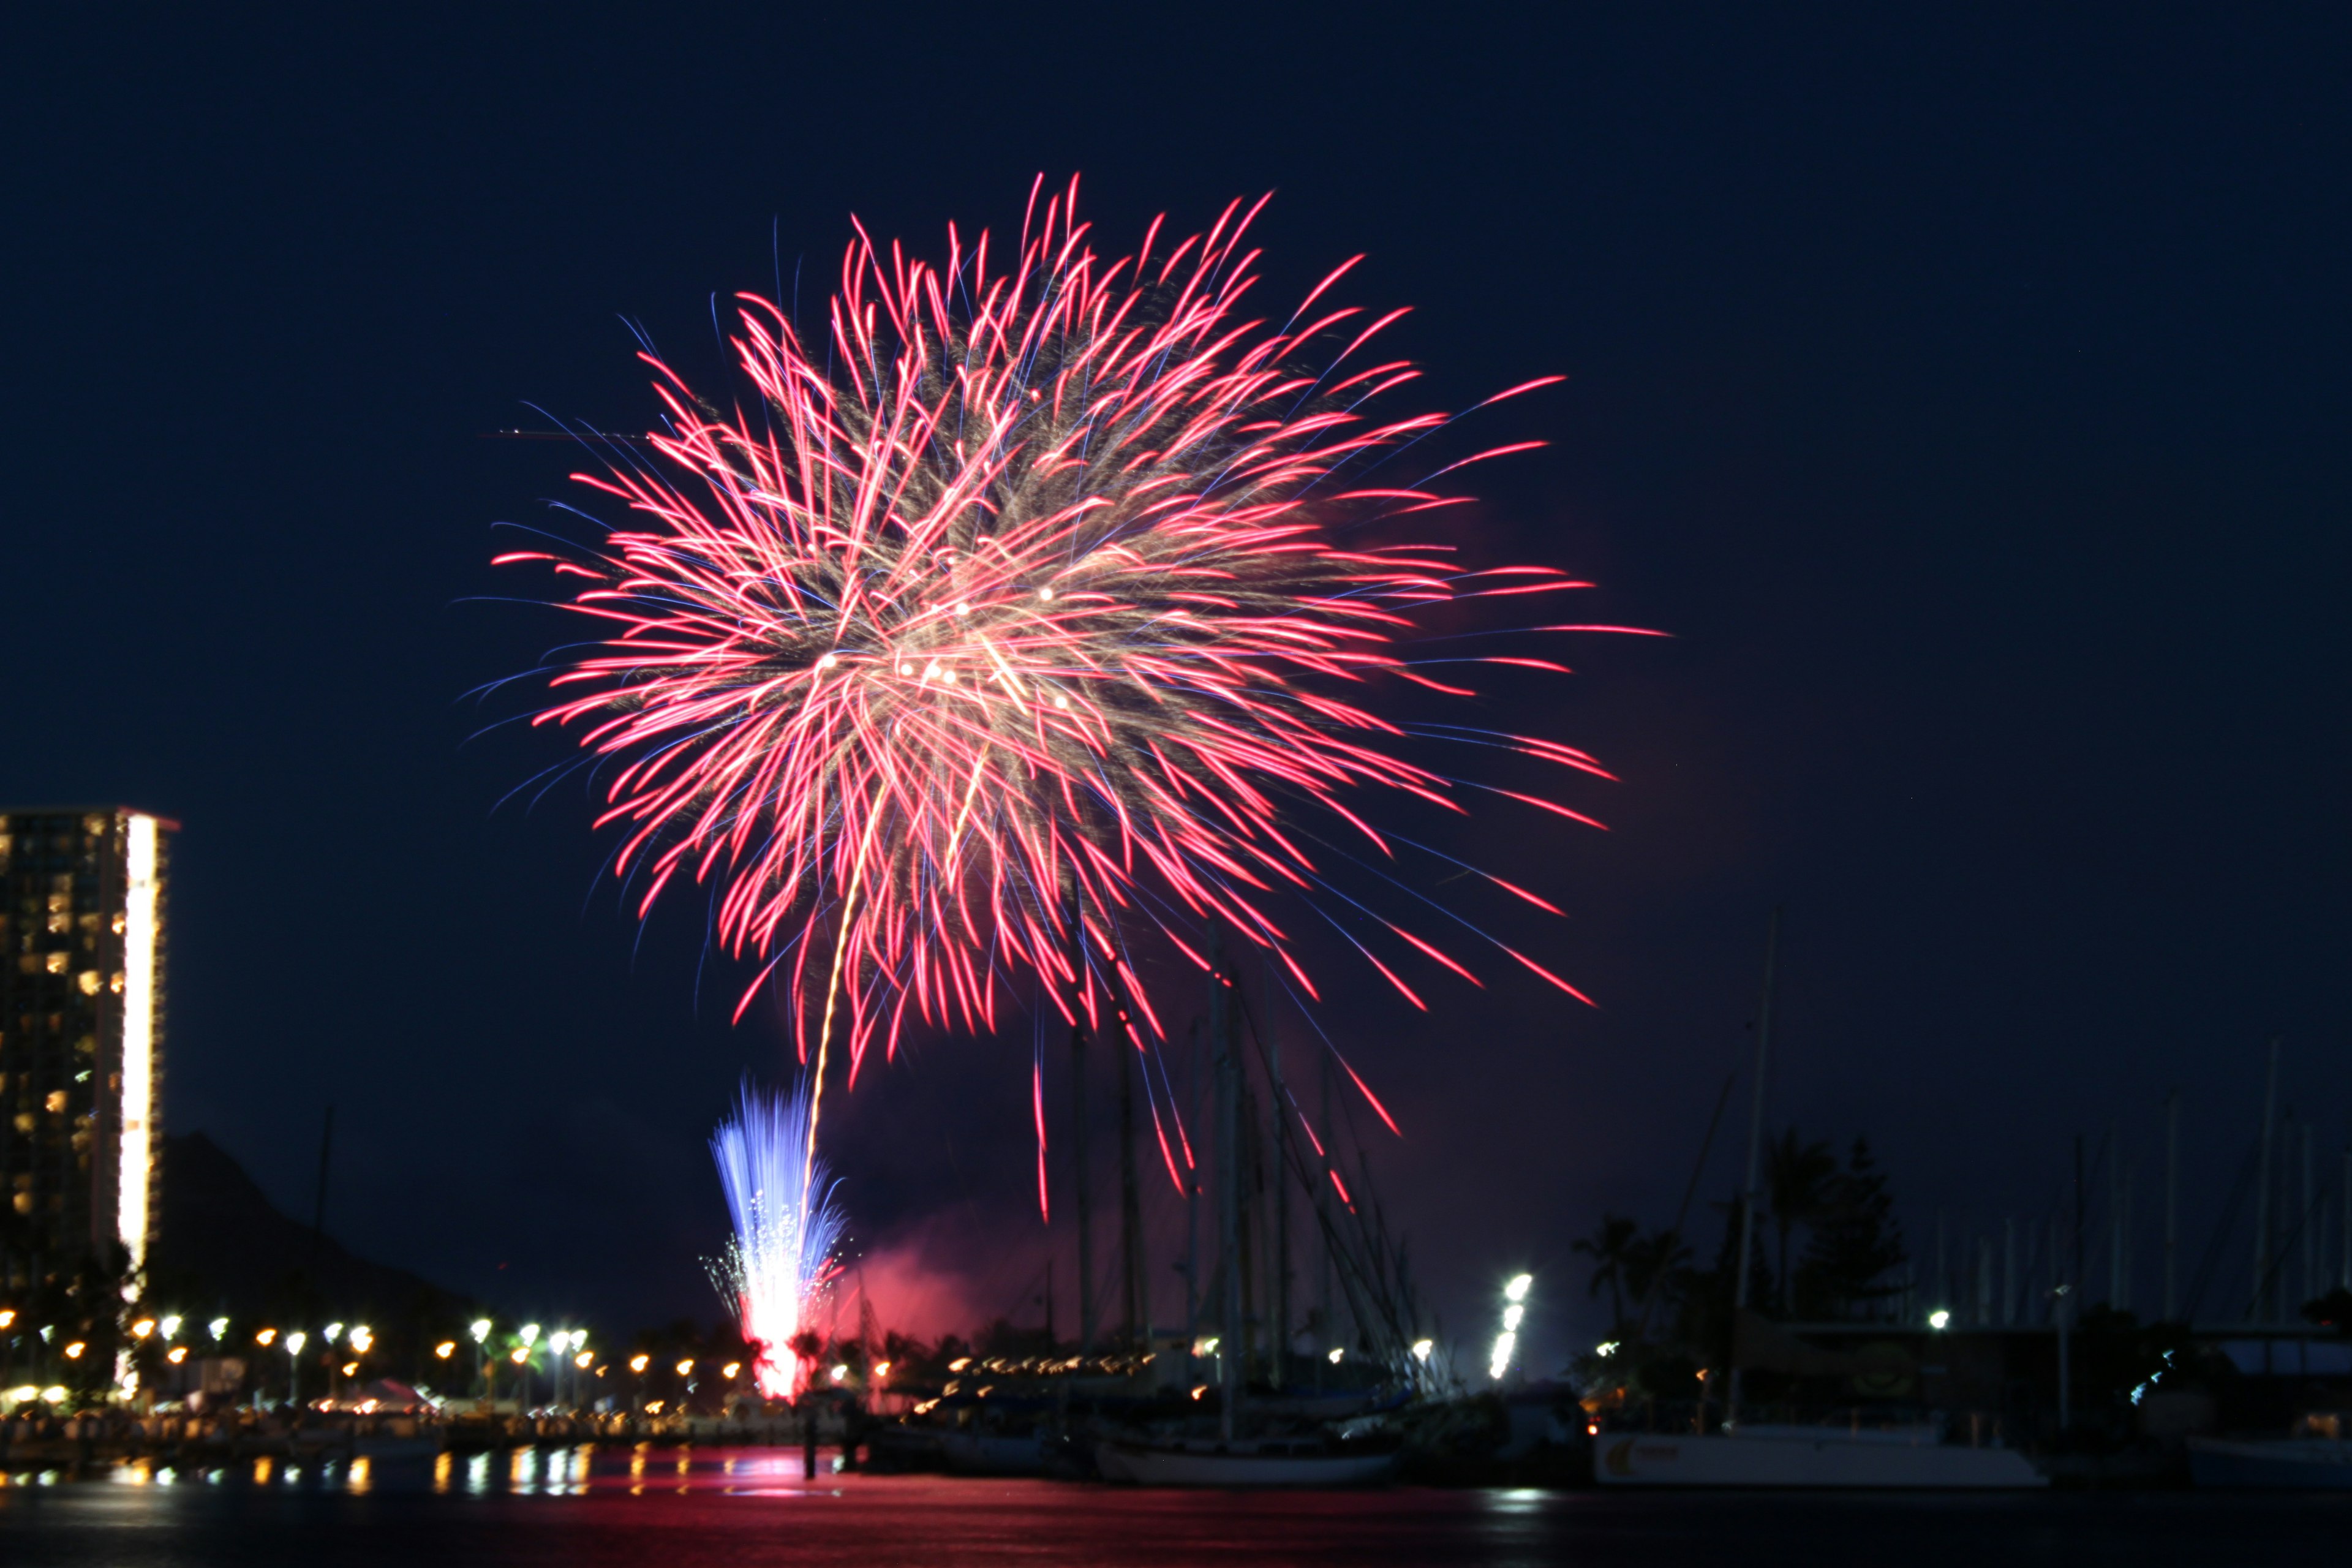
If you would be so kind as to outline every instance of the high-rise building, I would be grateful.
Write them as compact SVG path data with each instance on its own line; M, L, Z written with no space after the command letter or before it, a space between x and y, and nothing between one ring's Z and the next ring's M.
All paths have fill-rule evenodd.
M133 1268L142 1264L156 1214L155 1171L164 1024L169 836L178 825L127 807L0 810L0 1273L18 1283L42 1258L46 1273L82 1257L112 1261L119 1245Z

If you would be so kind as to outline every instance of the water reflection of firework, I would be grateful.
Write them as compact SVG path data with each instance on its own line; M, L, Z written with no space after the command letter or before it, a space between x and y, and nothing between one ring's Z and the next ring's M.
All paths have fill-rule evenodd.
M711 1265L713 1283L736 1312L744 1336L759 1346L753 1371L762 1395L785 1398L796 1393L803 1376L799 1359L789 1347L810 1320L813 1302L835 1272L834 1252L841 1235L843 1217L831 1202L831 1181L823 1161L813 1158L809 1140L809 1089L805 1081L787 1094L744 1087L735 1117L721 1123L710 1142L736 1231L720 1259Z

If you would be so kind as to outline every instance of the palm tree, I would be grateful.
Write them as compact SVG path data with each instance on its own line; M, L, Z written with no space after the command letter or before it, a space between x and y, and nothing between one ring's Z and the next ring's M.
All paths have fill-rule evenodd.
M1637 1300L1639 1317L1633 1328L1644 1341L1649 1335L1653 1307L1661 1294L1676 1282L1678 1273L1688 1263L1693 1254L1676 1231L1667 1228L1629 1243L1625 1250L1623 1270L1626 1284Z
M1837 1159L1825 1140L1803 1143L1792 1126L1767 1146L1766 1177L1768 1206L1778 1236L1780 1305L1784 1314L1790 1308L1790 1252L1792 1231L1800 1225L1811 1226L1826 1212L1832 1199L1838 1173Z
M1589 1286L1589 1293L1597 1297L1605 1284L1612 1298L1613 1322L1621 1327L1625 1320L1624 1289L1638 1237L1638 1228L1633 1219L1605 1213L1600 1227L1591 1237L1572 1242L1571 1250L1593 1258L1595 1266Z

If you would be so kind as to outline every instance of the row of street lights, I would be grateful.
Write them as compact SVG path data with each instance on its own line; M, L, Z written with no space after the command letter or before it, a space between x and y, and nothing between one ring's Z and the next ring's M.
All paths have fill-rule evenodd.
M428 1347L444 1377L461 1389L459 1357L467 1341L474 1346L480 1397L497 1400L501 1360L515 1368L515 1398L526 1408L533 1398L532 1375L543 1355L549 1399L579 1406L590 1403L594 1380L605 1376L585 1328L548 1329L529 1321L502 1333L491 1318L472 1320L464 1331ZM257 1352L283 1351L288 1359L287 1399L298 1406L304 1402L303 1363L325 1348L349 1353L330 1358L329 1394L336 1392L338 1381L356 1379L380 1342L370 1324L332 1321L318 1331L264 1323L247 1331ZM191 1354L216 1356L233 1349L231 1319L224 1315L193 1325L179 1313L144 1314L132 1307L124 1329L133 1347L162 1348L162 1361L175 1368L186 1363ZM58 1342L46 1326L38 1336L71 1366L84 1366L99 1342L80 1337ZM114 1368L119 1395L128 1398L138 1390L140 1368L153 1366L142 1358L118 1360ZM641 1402L654 1355L641 1352L625 1362ZM706 1378L715 1372L730 1390L745 1375L746 1362L709 1363ZM38 1386L0 1389L0 1404L27 1404L44 1398L46 1390ZM12 1342L20 1313L0 1306L0 1352ZM695 1389L696 1359L683 1356L673 1369L689 1394ZM254 1377L251 1400L257 1410L265 1400L266 1377ZM845 1366L834 1372L836 1384L847 1374ZM0 1365L0 1384L14 1382ZM70 1397L59 1391L51 1403Z
M521 1324L503 1353L489 1347L495 1325L487 1318L469 1323L467 1332L479 1351L483 1394L495 1398L497 1362L501 1354L517 1368L520 1401L530 1402L531 1362L543 1352L549 1358L550 1396L561 1402L569 1377L572 1403L582 1403L584 1376L595 1367L586 1329L559 1329L549 1334L537 1323ZM369 1325L333 1321L314 1336L307 1328L286 1330L264 1323L252 1331L252 1343L259 1351L283 1349L289 1359L289 1399L297 1405L302 1402L301 1372L305 1353L314 1343L347 1351L350 1357L335 1369L344 1380L357 1377L378 1340ZM164 1345L163 1360L174 1368L186 1363L192 1346L178 1342L186 1321L181 1314L138 1315L125 1327L136 1346ZM23 1404L44 1398L46 1391L37 1385L0 1389L0 1403ZM66 1362L79 1365L90 1352L90 1341L75 1337L56 1347ZM226 1346L232 1324L222 1315L204 1323L215 1353ZM0 1355L11 1342L19 1318L16 1309L0 1307ZM120 1394L127 1398L138 1390L138 1372L126 1363L116 1363ZM434 1346L434 1357L446 1368L454 1363L460 1342L450 1338ZM257 1409L262 1399L261 1378L256 1377L253 1396ZM52 1327L39 1330L41 1342L52 1344ZM50 1403L60 1402L68 1396L60 1390Z
M505 1358L518 1369L518 1407L529 1405L530 1363L543 1340L550 1356L551 1396L561 1404L565 1375L570 1374L573 1404L580 1403L581 1374L593 1368L594 1354L588 1347L588 1331L583 1329L559 1329L549 1334L536 1322L521 1324L514 1334L515 1343L505 1352ZM483 1381L483 1397L495 1403L498 1353L491 1352L488 1343L495 1326L489 1319L477 1319L468 1325L467 1333L477 1347ZM458 1341L447 1340L435 1346L436 1358L445 1363L452 1362L458 1349Z

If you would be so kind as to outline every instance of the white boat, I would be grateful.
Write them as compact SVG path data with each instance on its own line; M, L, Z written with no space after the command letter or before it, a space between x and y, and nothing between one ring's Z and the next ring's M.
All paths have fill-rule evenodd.
M1814 1427L1749 1427L1734 1435L1601 1434L1594 1438L1594 1478L1602 1486L1994 1489L2040 1488L2049 1484L2023 1456L2011 1448L1944 1444L1934 1427L1919 1426L1887 1432L1852 1432Z
M1097 1464L1105 1479L1145 1486L1223 1488L1341 1488L1377 1484L1391 1476L1399 1458L1397 1452L1357 1453L1336 1451L1318 1437L1251 1439L1227 1444L1207 1439L1149 1443L1108 1439L1097 1445Z
M2205 1489L2352 1489L2352 1441L2320 1437L2234 1439L2192 1436L2186 1439L2194 1486Z
M1034 1431L1021 1434L959 1430L943 1433L939 1441L940 1451L948 1469L956 1474L1004 1476L1041 1474L1045 1458L1042 1437Z

